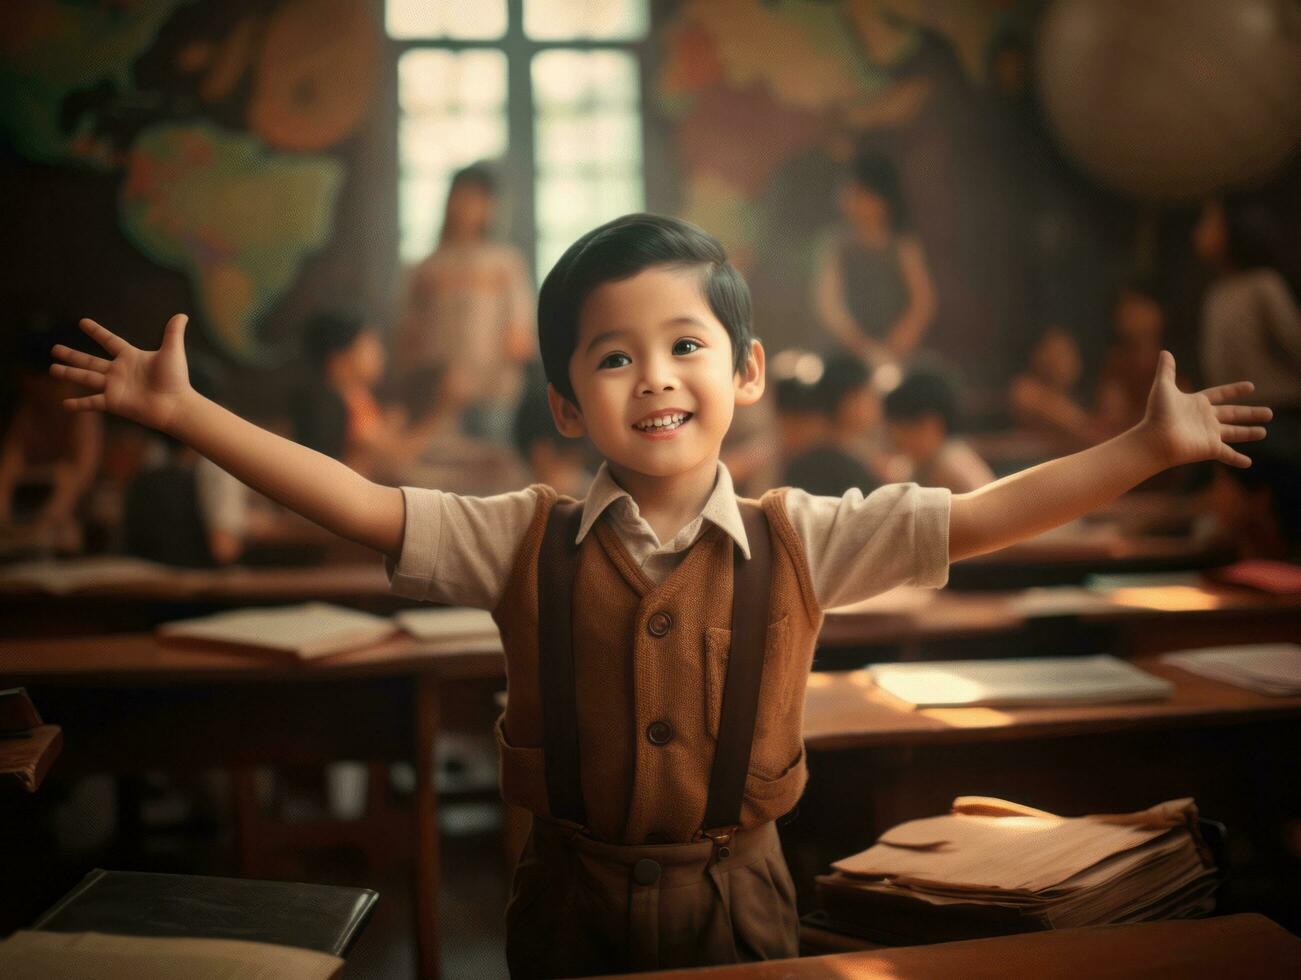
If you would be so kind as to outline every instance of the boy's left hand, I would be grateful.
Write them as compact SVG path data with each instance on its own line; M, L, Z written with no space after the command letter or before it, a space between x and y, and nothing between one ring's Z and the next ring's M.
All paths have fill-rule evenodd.
M1148 437L1159 461L1166 467L1205 460L1216 460L1244 469L1252 464L1249 458L1231 447L1231 443L1257 441L1265 438L1267 430L1262 425L1273 417L1268 407L1230 404L1233 400L1250 394L1255 386L1248 380L1211 387L1195 393L1184 393L1175 384L1175 361L1170 351L1162 351L1143 420L1139 426Z

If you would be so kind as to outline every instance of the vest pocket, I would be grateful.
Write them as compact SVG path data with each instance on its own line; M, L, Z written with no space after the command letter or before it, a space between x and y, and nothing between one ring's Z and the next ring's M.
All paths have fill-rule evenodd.
M540 747L519 747L509 744L504 733L504 713L497 720L494 726L494 732L499 752L499 781L501 794L504 801L535 813L547 815L549 811L545 782L544 761L544 749Z
M752 773L768 779L779 777L787 771L802 747L802 734L799 728L803 705L792 703L792 697L803 696L799 686L800 674L791 651L787 649L789 614L768 626L765 644L765 657L750 769ZM704 700L706 729L713 740L718 738L724 689L730 660L732 631L724 628L708 627L705 631Z

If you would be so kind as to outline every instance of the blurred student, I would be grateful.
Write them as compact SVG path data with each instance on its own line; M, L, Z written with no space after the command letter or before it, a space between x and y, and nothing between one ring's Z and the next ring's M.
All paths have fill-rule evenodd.
M251 509L253 492L215 464L172 438L157 436L154 462L141 468L129 482L124 496L123 535L126 552L137 557L181 567L204 568L231 564L241 557L249 540L267 530L267 518ZM190 381L193 388L214 401L223 402L226 385L221 367L210 358L190 357Z
M587 466L589 450L586 441L578 441L561 435L551 416L544 383L527 387L517 409L513 430L516 451L527 466L533 481L552 487L559 493L577 497L582 497L593 477Z
M1166 329L1166 312L1152 285L1139 278L1126 283L1117 291L1113 307L1113 333L1104 357L1097 388L1097 420L1104 429L1098 436L1110 436L1126 429L1143 416L1146 406L1150 379L1155 371L1162 352Z
M1275 266L1270 216L1261 208L1242 203L1225 204L1214 201L1205 205L1192 236L1198 257L1213 271L1214 278L1203 300L1200 343L1203 378L1211 384L1235 371L1249 368L1256 373L1252 402L1273 405L1275 421L1268 438L1250 453L1254 465L1250 475L1234 474L1248 493L1271 502L1281 548L1295 558L1301 551L1301 311L1292 289Z
M514 247L490 239L498 197L496 177L486 165L479 163L460 170L452 179L437 249L413 269L396 345L403 370L435 365L463 372L473 396L463 420L466 433L508 445L515 403L521 390L523 365L535 357L532 290L524 259Z
M383 474L387 481L396 484L447 487L451 492L480 495L489 495L508 491L528 482L528 473L514 451L497 443L467 435L460 429L460 419L473 396L464 373L454 366L429 365L409 374L402 386L402 403L410 413L401 432L395 435L394 466Z
M862 371L862 376L845 371L841 363L829 378L827 362L815 353L799 350L788 350L774 358L773 367L779 428L784 466L779 482L821 496L841 496L850 488L859 488L866 495L880 483L863 463L844 447L838 420L856 412L866 415L872 410L858 405L860 388L867 389L867 370L854 358Z
M1062 326L1049 326L1033 347L1026 369L1012 380L1009 390L1009 400L1013 416L1022 427L1047 439L1058 449L1068 451L1091 445L1103 438L1102 429L1080 398L1079 385L1082 373L1082 358L1075 337Z
M859 156L839 193L838 204L844 223L818 254L812 302L823 327L846 349L875 365L908 360L920 343L934 315L937 302L921 242L911 231L896 171L889 161L879 156Z
M961 420L955 388L944 375L934 370L923 369L910 372L900 384L885 397L884 414L892 443L913 464L913 479L922 486L945 487L956 493L966 493L977 489L995 479L991 469L967 442L959 436Z
M62 407L63 400L76 394L76 385L49 376L47 350L53 341L80 347L72 332L44 329L22 342L17 365L17 402L0 444L0 533L38 549L69 553L81 550L84 535L78 511L98 472L103 450L103 420L67 416Z

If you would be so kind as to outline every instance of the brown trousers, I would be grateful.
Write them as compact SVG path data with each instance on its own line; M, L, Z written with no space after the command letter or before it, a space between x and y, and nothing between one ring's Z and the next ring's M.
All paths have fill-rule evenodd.
M798 926L794 888L773 823L737 832L727 857L714 859L712 841L658 845L616 845L594 841L561 824L535 816L533 828L516 869L512 896L507 911L507 957L512 979L565 977L733 963L798 956Z

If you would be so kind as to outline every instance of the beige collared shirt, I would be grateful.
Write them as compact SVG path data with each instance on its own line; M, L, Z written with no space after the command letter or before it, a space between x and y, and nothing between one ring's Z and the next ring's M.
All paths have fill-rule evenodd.
M801 543L819 604L825 609L857 602L901 584L940 587L947 581L950 491L908 483L884 485L866 497L856 488L839 497L814 496L793 487L786 495L787 514ZM529 489L488 497L465 496L436 490L402 487L407 511L400 561L388 568L392 590L402 595L427 601L488 609L494 609L502 596L518 550L536 509L537 495ZM699 516L662 544L633 501L602 464L585 498L578 542L585 536L603 512L626 550L652 581L660 583L679 565L708 522L727 532L748 558L749 549L730 473L720 461L715 486Z

